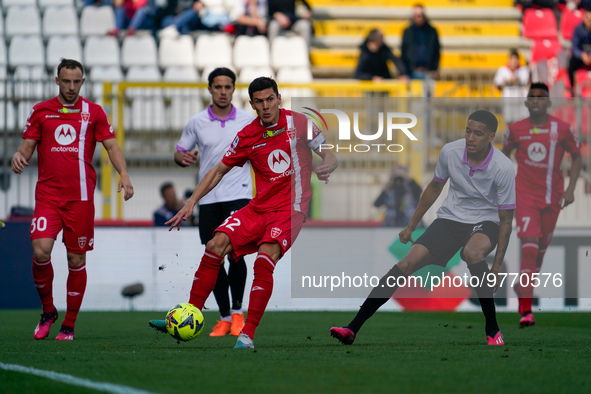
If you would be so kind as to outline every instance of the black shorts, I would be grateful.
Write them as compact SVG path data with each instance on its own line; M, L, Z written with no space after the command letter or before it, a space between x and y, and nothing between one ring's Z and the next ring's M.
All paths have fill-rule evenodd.
M202 244L205 244L213 238L214 232L223 222L227 218L234 212L243 208L249 203L250 199L240 199L231 201L200 205L199 208L199 232Z
M434 221L416 241L415 244L419 244L425 246L431 254L437 258L436 264L445 267L448 261L461 249L467 244L472 235L476 233L483 233L490 239L491 247L487 255L496 247L498 239L499 225L491 221L485 221L475 224L462 223L446 219L438 219Z

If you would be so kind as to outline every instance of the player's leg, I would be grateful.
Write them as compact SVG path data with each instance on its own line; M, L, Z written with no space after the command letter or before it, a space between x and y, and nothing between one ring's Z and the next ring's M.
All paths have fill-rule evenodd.
M74 331L77 318L85 293L87 282L86 259L86 253L75 253L68 251L67 255L68 263L68 275L66 284L67 294L66 302L67 308L65 317L56 340L74 340Z
M54 275L54 272L51 260L51 252L57 235L62 228L62 221L52 202L36 201L35 208L31 225L30 235L32 244L33 252L32 273L35 286L41 301L43 311L39 322L34 331L34 339L43 339L48 336L52 324L57 320L58 314L53 302L52 288Z
M491 222L485 222L479 225L479 230L471 235L461 254L463 260L467 263L471 276L477 278L469 283L479 283L474 287L481 305L481 308L485 318L485 330L488 340L489 345L503 345L502 336L496 318L496 309L494 301L494 287L489 285L486 279L490 271L485 258L492 250L496 246L498 234L498 225Z

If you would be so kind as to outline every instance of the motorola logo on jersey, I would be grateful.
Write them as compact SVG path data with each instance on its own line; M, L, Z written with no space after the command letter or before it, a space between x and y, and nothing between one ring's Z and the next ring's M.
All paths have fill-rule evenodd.
M289 168L290 164L290 158L288 154L282 150L276 149L269 154L268 159L268 164L270 169L274 172L278 174L285 172Z
M61 145L69 145L75 141L76 137L76 130L71 125L67 124L62 124L56 128L55 133L55 140Z
M547 151L545 146L542 144L538 142L533 142L535 143L530 144L528 148L528 155L531 160L536 162L540 162L546 158Z

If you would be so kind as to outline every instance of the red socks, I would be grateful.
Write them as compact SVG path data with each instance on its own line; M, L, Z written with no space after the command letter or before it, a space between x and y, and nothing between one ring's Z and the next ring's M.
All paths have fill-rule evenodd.
M87 282L87 278L86 263L81 266L74 268L69 268L69 272L66 285L67 293L67 309L63 325L74 328L77 316L81 306L84 295Z
M194 276L190 295L189 302L195 306L200 310L202 310L206 300L215 287L220 267L222 262L222 258L214 253L206 249L199 266Z
M53 303L52 288L52 283L54 276L53 268L50 259L46 261L36 261L33 257L32 272L35 286L39 295L42 305L43 313L50 313L56 310Z
M246 321L242 332L247 335L254 340L254 333L264 313L269 300L272 294L273 286L273 275L275 263L271 257L261 252L257 257L254 263L254 278L250 294L248 310Z
M538 253L539 247L537 243L529 242L527 243L523 243L521 249L521 264L520 273L517 286L519 287L519 313L522 315L527 312L531 312L532 298L533 297L532 274L539 271L535 264L538 257ZM529 283L529 286L523 287L519 284L522 283ZM529 280L525 279L525 275L529 276Z

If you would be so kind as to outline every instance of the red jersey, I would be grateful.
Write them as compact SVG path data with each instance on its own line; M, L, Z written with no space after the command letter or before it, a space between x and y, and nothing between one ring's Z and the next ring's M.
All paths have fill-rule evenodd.
M100 106L80 97L74 105L63 105L55 98L36 104L28 118L23 134L23 139L29 139L38 141L37 147L38 157L38 177L35 199L45 199L57 201L92 201L96 184L96 172L92 163L96 142L116 137L104 110Z
M307 139L307 120L305 116L299 113L281 109L278 123L269 127L264 127L259 116L240 131L222 160L223 164L230 167L242 165L249 160L255 173L256 195L250 204L259 212L289 210L299 211L307 215L310 198L312 194L310 183L312 168L312 152L326 141L318 129L314 125L312 140Z
M515 158L518 164L518 171L516 177L516 192L518 201L527 201L533 204L547 205L554 204L559 204L561 196L564 192L564 179L560 168L565 151L573 154L580 153L580 144L571 126L567 123L551 115L548 115L548 122L541 127L533 127L529 117L511 124L504 137L504 149L516 150Z

